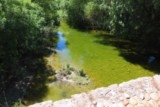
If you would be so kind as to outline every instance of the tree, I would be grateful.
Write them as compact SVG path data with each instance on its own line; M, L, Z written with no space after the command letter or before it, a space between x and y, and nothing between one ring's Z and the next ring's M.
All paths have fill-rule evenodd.
M109 26L108 28L109 22L109 2L110 4L109 0L105 1L107 0L91 0L93 1L89 1L85 6L85 11L84 9L85 15L85 16L88 20L90 24L90 28L94 29L109 30Z
M50 29L48 34L48 30L45 29L52 26L48 24L47 19L45 12L42 7L37 4L32 2L29 0L0 0L0 75L0 82L1 80L0 87L0 93L1 93L0 100L1 98L0 103L5 103L4 100L2 91L7 93L7 97L13 97L20 96L21 98L24 93L25 93L28 86L28 84L32 84L32 79L29 78L33 78L35 79L41 77L44 79L42 83L44 83L47 78L47 74L48 76L50 72L48 69L45 64L46 64L43 58L47 51L47 47L53 47L54 43L56 43L56 39L52 39L55 37L51 37L53 34L52 29ZM14 93L18 93L16 96L8 95L7 90L13 91L14 89ZM17 99L13 98L12 100L16 100ZM41 88L43 85L45 84L41 84ZM9 104L11 104L11 101L9 101ZM54 26L55 23L51 24ZM19 91L15 91L15 89L17 90Z
M112 32L114 35L118 35L121 37L132 40L133 42L137 43L137 44L143 54L144 53L148 52L151 53L159 53L160 51L158 47L160 46L160 39L158 35L160 34L159 30L160 26L160 24L158 20L160 17L160 10L159 1L157 0L149 0L151 1L143 0L139 1L135 0L131 0L129 1L125 0L121 0L117 1L116 0L112 0L109 12L110 12L110 23Z
M60 23L59 17L57 11L58 9L59 11L59 1L57 0L34 0L32 1L38 4L42 7L43 11L44 11L45 23L47 26L54 27L58 26Z
M87 19L85 17L84 9L85 3L88 1L86 0L81 1L83 0L70 0L69 7L68 5L67 13L68 17L67 18L67 22L73 27L75 27L83 29L87 27L88 23Z

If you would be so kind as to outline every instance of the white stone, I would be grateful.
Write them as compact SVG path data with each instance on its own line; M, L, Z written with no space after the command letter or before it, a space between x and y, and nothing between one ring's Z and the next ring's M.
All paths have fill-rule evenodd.
M80 93L82 94L77 94L73 96L72 97L72 101L71 99L73 107L87 107L91 105L92 103L90 99L89 98L88 94L84 93Z
M145 100L148 101L152 98L150 96L147 92L145 95Z
M113 104L109 106L111 107L123 107L125 106L121 103L116 103L118 104Z
M126 93L125 92L124 97L127 99L131 98L130 97L130 95Z
M152 100L150 100L149 103L151 106L152 107L158 107L158 103L157 105L156 101Z
M130 104L128 104L127 107L134 107L134 105Z
M156 86L160 91L160 75L155 75L153 78Z
M39 103L29 106L30 107L157 107L159 106L160 107L160 91L157 90L157 85L160 85L160 76L158 75L157 75L152 78L150 77L141 78L134 80L130 80L132 81L125 82L119 85L115 84L108 87L104 87L93 90L87 93L82 93L73 95L70 99L66 99L54 102L50 101L46 101L41 103ZM140 83L139 84L139 85L136 84Z
M129 102L130 104L135 105L138 103L136 99L132 98L129 100Z
M98 99L97 102L97 106L95 107L107 107L112 104L110 102L103 99ZM83 106L81 107L86 107L84 106Z
M159 107L160 107L160 99L157 103Z
M137 104L136 107L145 107L145 105L141 104Z
M151 99L155 100L156 102L159 98L159 97L157 93L151 93L150 95Z
M126 99L123 101L123 105L126 106L129 104L129 101L130 100Z
M124 97L121 96L117 98L120 100L121 101L125 100L124 99Z
M140 94L140 99L144 100L143 99L145 98L143 93Z
M70 99L65 99L63 100L62 100L54 102L54 106L43 106L46 107L72 107L72 103Z
M160 91L157 92L159 97L160 97Z
M92 104L95 105L97 104L97 101L93 101Z
M137 103L141 103L143 100L136 96L133 97L133 98Z

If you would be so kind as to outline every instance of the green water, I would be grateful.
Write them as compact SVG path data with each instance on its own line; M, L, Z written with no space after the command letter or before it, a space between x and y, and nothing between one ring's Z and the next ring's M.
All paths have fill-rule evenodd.
M59 86L59 85L52 87L49 88L50 90L48 94L44 100L49 99L56 100L68 97L72 94L77 93L84 91L88 91L89 89L93 89L98 87L107 86L116 83L118 83L136 78L143 76L149 76L154 74L150 71L144 68L137 64L133 64L129 62L127 62L124 58L120 56L120 53L117 48L109 45L104 45L97 42L95 42L101 40L94 35L99 34L96 32L83 32L69 27L66 23L62 23L62 24L59 29L62 33L63 32L67 40L68 44L67 46L70 51L70 52L72 59L70 64L77 67L81 69L84 69L87 74L91 80L92 81L90 85L88 86L73 86L63 85ZM53 63L60 63L60 61L56 62Z

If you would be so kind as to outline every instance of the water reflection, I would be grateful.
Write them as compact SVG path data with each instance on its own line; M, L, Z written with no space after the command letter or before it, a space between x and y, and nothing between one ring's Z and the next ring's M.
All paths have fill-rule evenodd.
M65 48L66 50L66 40L63 35L63 33L59 31L58 33L57 31L57 34L59 41L58 41L56 49L60 51L64 50Z
M59 40L57 44L56 49L59 55L60 55L62 65L63 64L69 64L70 63L72 58L71 57L70 52L66 45L66 40L62 32L58 31L57 34Z

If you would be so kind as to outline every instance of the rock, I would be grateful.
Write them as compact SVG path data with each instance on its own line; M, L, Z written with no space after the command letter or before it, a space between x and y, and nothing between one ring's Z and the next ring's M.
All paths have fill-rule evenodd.
M134 105L135 105L139 102L134 98L132 98L129 100L129 104Z
M125 98L121 96L119 97L118 98L119 101L123 101L124 99Z
M140 99L144 100L144 98L145 98L143 93L140 94Z
M90 107L88 106L92 105L92 103L89 98L89 96L85 93L80 93L82 94L77 94L72 96L72 101L71 99L73 106L74 107Z
M155 100L156 102L159 98L159 97L157 93L151 93L150 95L151 99Z
M118 104L113 104L109 106L111 107L124 107L122 103L116 103ZM106 107L106 106L105 105L105 107Z
M139 104L136 105L136 107L144 107L144 105L139 103Z
M160 96L160 91L157 92L158 96Z
M156 88L158 88L160 91L160 75L156 75L153 77Z
M137 103L135 104L141 103L143 100L137 96L134 96L133 98Z
M127 107L134 107L134 105L130 104L128 104Z
M157 91L152 88L152 87L148 87L145 89L147 93L152 93Z
M111 105L111 102L109 101L107 101L103 99L98 99L97 102L97 106L95 107L107 107ZM80 106L83 107L87 107L85 106Z
M144 107L150 107L152 106L148 103L150 102L146 102Z
M91 107L97 107L97 101L92 101Z
M54 106L43 106L46 107L72 107L72 104L71 99L66 99L62 100L59 101L55 102L54 101Z
M159 107L160 107L160 99L157 103Z
M117 93L124 93L124 89L122 87L118 87L117 91L119 92Z
M127 99L131 98L130 97L130 95L126 93L125 92L124 97Z
M148 101L152 98L150 96L147 92L145 95L145 100Z
M108 87L104 87L93 90L87 93L84 93L72 95L73 96L69 99L62 100L54 102L50 101L46 101L41 103L39 103L29 106L30 107L157 107L159 106L160 107L160 92L157 87L159 87L160 85L160 76L158 75L157 75L153 77L154 78L148 77L140 78L135 80L127 81L129 82L124 82L118 85L116 84L112 85Z
M129 101L130 100L126 99L123 101L123 105L126 106L129 104Z
M156 101L152 100L149 101L150 107L158 107L158 103L157 105Z

